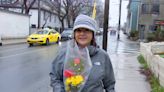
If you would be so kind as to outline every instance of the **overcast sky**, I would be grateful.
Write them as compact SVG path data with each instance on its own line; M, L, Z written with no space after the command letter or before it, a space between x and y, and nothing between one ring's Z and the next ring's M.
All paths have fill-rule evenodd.
M112 26L117 26L118 25L119 15L119 1L121 0L109 0L110 2L109 18L109 25ZM127 10L128 0L122 0L122 6L121 21L121 25L125 24L123 23L126 22L127 14ZM104 2L105 0L102 1Z

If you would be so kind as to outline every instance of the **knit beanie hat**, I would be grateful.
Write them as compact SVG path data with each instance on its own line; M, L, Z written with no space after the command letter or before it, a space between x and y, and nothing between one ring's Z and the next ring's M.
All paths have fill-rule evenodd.
M77 17L75 20L73 30L74 31L79 28L85 28L90 30L94 32L95 34L98 29L97 22L92 18L86 15L81 14L78 16Z

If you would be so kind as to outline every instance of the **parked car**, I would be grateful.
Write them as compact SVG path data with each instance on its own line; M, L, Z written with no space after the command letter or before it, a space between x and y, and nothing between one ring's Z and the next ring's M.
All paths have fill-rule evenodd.
M96 31L96 35L102 35L103 33L103 28L99 28L99 29L100 30Z
M37 44L44 44L48 45L49 43L53 43L54 42L59 43L59 42L61 38L60 34L55 30L53 29L47 28L43 28L45 29L41 29L37 31L29 36L28 35L27 41L29 45L30 46L34 46L32 45L36 43Z
M73 35L73 29L71 28L67 28L69 29L64 29L64 30L61 34L61 41L64 41L72 39Z

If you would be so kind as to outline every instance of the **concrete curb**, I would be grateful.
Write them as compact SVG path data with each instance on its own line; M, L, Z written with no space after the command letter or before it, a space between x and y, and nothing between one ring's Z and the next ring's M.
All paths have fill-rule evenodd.
M3 43L2 41L2 46L7 45L12 45L19 44L23 44L27 42L17 42L7 43Z
M2 40L2 45L0 46L6 45L10 45L21 44L26 43L26 39L15 39L13 40Z

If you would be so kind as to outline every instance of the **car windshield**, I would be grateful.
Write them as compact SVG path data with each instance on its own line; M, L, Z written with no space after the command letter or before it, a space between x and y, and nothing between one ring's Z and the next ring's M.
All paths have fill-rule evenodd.
M46 30L40 30L35 33L37 34L47 34L49 32Z
M74 32L71 30L65 30L61 33L64 34L72 34Z

